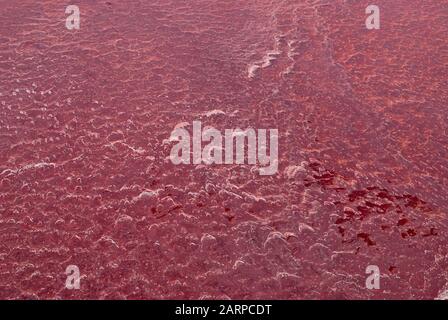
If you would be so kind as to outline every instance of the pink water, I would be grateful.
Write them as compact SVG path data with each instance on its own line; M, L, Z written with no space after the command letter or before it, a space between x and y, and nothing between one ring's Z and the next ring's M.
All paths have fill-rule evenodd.
M75 1L81 11L81 29L69 31L65 27L67 1L0 1L0 259L0 299L110 298L131 299L203 298L262 299L363 299L368 298L431 299L442 296L448 281L447 213L448 207L448 119L447 115L448 7L446 0L376 0L381 10L381 30L367 30L364 23L368 1L319 0L315 1L227 0ZM168 161L171 145L165 141L177 124L197 120L221 130L228 128L279 128L280 166L277 175L261 177L249 165L177 166ZM65 289L66 266L78 265L82 275L80 291ZM366 266L377 264L382 273L380 290L365 289Z

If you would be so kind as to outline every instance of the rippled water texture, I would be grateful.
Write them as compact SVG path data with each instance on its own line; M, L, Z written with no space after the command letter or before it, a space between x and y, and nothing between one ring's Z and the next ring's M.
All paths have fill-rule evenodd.
M365 8L371 3L364 0L244 0L200 0L18 1L0 0L0 299L35 298L126 298L130 299L169 298L295 299L440 298L448 288L448 160L447 65L448 3L444 0L376 0L381 10L381 29L369 31L365 26ZM171 145L165 141L177 124L197 120L216 128L279 128L279 174L261 177L249 165L177 166L168 161ZM65 6L76 3L81 9L81 29L68 31L65 27ZM65 290L66 266L78 265L82 275L80 290ZM377 265L382 272L380 290L365 289L366 266Z

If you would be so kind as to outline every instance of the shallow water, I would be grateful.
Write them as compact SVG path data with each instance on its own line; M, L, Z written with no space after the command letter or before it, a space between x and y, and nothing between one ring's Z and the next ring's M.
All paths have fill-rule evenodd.
M364 26L366 1L319 0L315 1L229 0L77 1L81 14L81 29L69 31L65 27L65 1L23 1L19 3L0 0L0 237L0 299L33 298L186 298L278 299L327 298L435 298L447 289L448 131L447 107L448 7L441 1L375 1L381 9L381 30L369 31ZM228 128L279 128L279 174L262 178L249 165L175 166L167 159L171 147L166 142L175 125L196 120L220 130ZM65 290L65 267L71 264L79 266L82 275L81 290ZM377 264L382 272L381 290L365 289L366 266Z

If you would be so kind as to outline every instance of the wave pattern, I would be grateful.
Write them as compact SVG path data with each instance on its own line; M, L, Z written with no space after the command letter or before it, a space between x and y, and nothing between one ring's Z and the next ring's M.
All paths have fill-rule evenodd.
M0 233L0 299L70 299L228 298L232 299L431 298L446 296L448 271L447 224L448 154L447 83L448 49L446 41L448 10L440 1L378 0L382 15L382 30L368 31L364 26L366 1L312 0L228 0L77 1L81 11L81 30L72 32L65 28L65 5L53 0L11 2L0 0ZM280 166L278 175L262 178L247 166L173 166L167 159L171 147L164 142L177 124L197 120L216 128L280 128ZM81 290L65 290L65 268L71 264L79 266L82 275ZM381 290L365 290L365 267L378 264L382 274Z

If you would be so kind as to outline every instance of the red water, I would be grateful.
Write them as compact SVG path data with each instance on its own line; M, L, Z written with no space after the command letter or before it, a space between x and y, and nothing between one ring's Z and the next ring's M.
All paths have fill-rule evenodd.
M447 0L379 0L374 3L381 8L381 30L366 30L365 9L371 1L316 0L312 1L233 0L69 1L0 1L0 299L108 298L151 299L181 298L282 299L363 299L368 298L431 299L443 296L448 288L448 159L448 77L448 4ZM168 161L171 145L165 141L177 124L197 120L216 128L279 128L280 165L278 175L260 177L249 165L177 166ZM65 27L65 6L76 3L81 9L81 29L69 31ZM77 265L82 274L80 291L65 289L66 266ZM381 289L365 289L366 266L377 264L381 271Z

